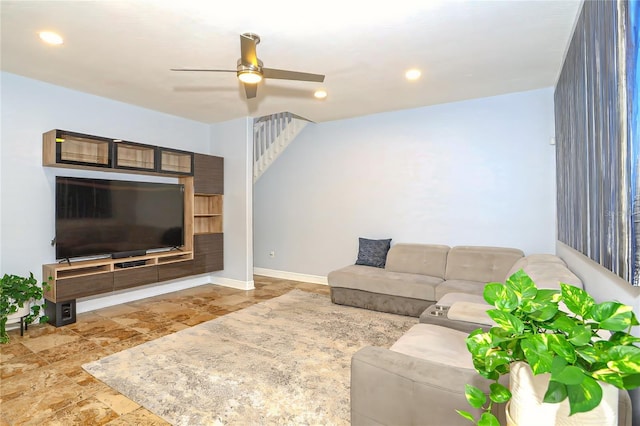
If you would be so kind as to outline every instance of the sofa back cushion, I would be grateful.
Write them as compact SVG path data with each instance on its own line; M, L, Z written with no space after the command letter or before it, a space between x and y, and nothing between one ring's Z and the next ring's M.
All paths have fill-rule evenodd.
M431 276L443 279L444 278L447 259L447 254L450 246L442 245L414 244L395 244L388 252L385 269L392 272L412 273Z
M504 282L508 278L514 273L521 269L525 270L526 273L528 265L541 264L554 263L566 266L566 263L559 257L555 255L551 254L530 254L518 260L510 269L505 276L503 280Z
M446 280L460 280L477 281L485 283L490 282L502 282L506 274L510 269L524 254L521 250L512 248L474 246L458 246L450 249L447 257L445 277Z
M581 279L574 274L564 263L550 262L534 262L528 261L518 269L523 269L526 274L531 278L538 288L547 289L560 289L560 283L566 283L584 289ZM509 277L506 275L505 280ZM514 272L518 270L517 268Z

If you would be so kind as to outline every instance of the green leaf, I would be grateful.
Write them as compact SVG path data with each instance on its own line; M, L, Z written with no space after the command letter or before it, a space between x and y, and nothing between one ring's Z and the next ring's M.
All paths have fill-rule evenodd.
M483 391L476 387L472 385L466 384L465 387L465 396L470 405L475 408L482 408L486 401L486 396Z
M609 341L618 345L630 345L640 342L640 337L635 337L637 336L630 335L625 332L614 332L609 339Z
M537 293L534 300L539 303L557 303L561 298L561 293L559 290L547 289L538 289Z
M484 412L481 416L477 424L479 426L500 426L500 424L498 420L494 415L489 412Z
M557 372L552 371L551 380L568 385L578 385L583 382L584 378L586 377L582 370L578 367L570 365L568 365Z
M466 411L460 410L456 410L456 411L459 415L475 424L475 420L472 414Z
M597 350L593 347L589 346L584 346L582 347L576 348L576 354L581 358L591 364L597 362L599 358L599 354Z
M590 295L580 288L563 283L560 284L562 295L562 299L570 311L586 319L590 318L591 309L595 303L594 299Z
M526 336L521 342L521 347L525 356L526 360L530 366L534 374L546 373L551 371L551 366L553 358L553 353L549 351L547 346L546 335L541 334L540 334Z
M602 399L602 389L595 379L585 376L584 381L579 385L567 385L567 392L570 408L570 415L582 412L587 412L599 405Z
M566 313L559 311L555 319L550 323L550 328L568 333L577 325L577 321L568 316Z
M484 332L479 334L473 334L466 338L466 344L469 352L475 357L485 357L488 350L492 348L492 344L491 335Z
M569 363L574 363L577 357L576 352L574 347L571 343L567 341L564 335L558 334L547 334L547 341L549 349Z
M627 376L623 378L623 382L624 384L623 388L628 390L633 389L640 387L640 374L632 374L634 375Z
M591 375L594 379L607 383L611 384L619 388L624 388L624 381L622 375L618 372L612 370L608 368L605 368L592 372Z
M538 291L532 279L521 269L515 273L508 278L506 282L507 287L514 291L520 300L529 299L533 299Z
M522 321L518 318L510 313L506 312L497 309L493 309L487 311L488 316L494 320L498 325L500 327L507 331L519 334L524 330L524 325Z
M632 308L633 307L616 302L606 302L592 306L592 315L594 320L600 323L600 328L613 331L623 331L629 328L632 324L634 318Z
M495 307L495 302L501 297L502 297L504 286L502 283L492 282L486 284L483 291L483 296L486 302Z
M563 401L567 396L567 389L565 384L558 382L550 381L546 392L543 399L543 402L548 403L559 403Z
M512 395L509 389L501 384L496 382L490 385L490 392L489 397L493 402L498 403L505 403L510 400Z
M633 346L615 346L608 351L608 354L611 360L606 364L611 370L623 373L628 373L632 374L636 373L640 373L640 348Z
M485 361L486 370L491 371L495 370L498 366L510 364L513 361L506 351L499 351L493 350L489 352L488 351Z
M503 286L502 294L500 296L495 302L494 306L498 309L508 312L510 312L517 308L519 304L519 299L516 293L510 288Z
M574 325L573 329L570 330L568 340L571 343L576 346L581 346L585 345L591 341L592 335L592 331L589 326L579 325Z
M558 306L555 304L546 304L541 308L535 311L530 313L529 316L533 319L539 321L546 321L554 317L558 311Z

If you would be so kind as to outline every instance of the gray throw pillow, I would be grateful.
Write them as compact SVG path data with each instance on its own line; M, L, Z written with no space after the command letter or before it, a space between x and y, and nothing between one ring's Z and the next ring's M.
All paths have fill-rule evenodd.
M385 267L387 254L390 248L391 239L387 239L375 240L363 238L359 238L359 248L358 257L356 261L356 265L362 265L383 268Z

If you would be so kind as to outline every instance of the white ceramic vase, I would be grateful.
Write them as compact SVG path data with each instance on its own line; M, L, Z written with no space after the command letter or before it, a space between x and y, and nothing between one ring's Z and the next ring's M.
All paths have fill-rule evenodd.
M569 402L565 399L562 403L556 404L543 402L544 395L547 390L550 374L534 375L529 365L523 362L516 362L511 366L510 381L510 389L512 393L512 398L506 408L507 424L513 426L584 426L592 425L605 426L618 426L618 389L610 384L599 382L603 390L603 397L601 403L591 411L570 416Z
M22 308L18 307L18 311L12 314L8 315L7 320L7 325L13 324L17 324L20 322L20 318L29 315L33 301L29 301L24 303Z

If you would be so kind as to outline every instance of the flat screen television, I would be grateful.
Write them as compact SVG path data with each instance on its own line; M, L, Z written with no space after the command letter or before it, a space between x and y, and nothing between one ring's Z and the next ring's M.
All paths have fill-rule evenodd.
M184 245L184 185L180 184L127 181L68 177L56 177L56 200L55 227L56 259L64 259L102 255L110 255L120 257L132 253L155 249L178 247Z

